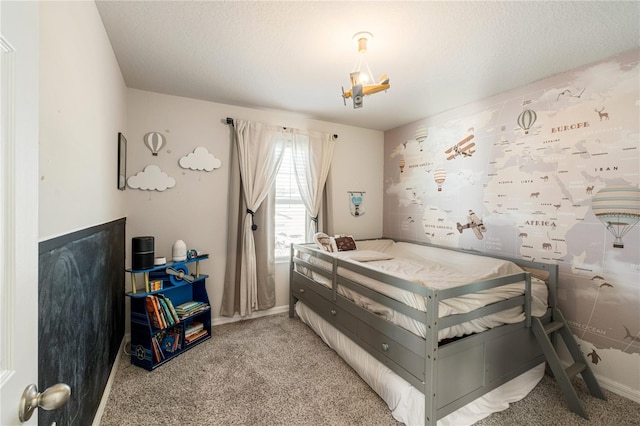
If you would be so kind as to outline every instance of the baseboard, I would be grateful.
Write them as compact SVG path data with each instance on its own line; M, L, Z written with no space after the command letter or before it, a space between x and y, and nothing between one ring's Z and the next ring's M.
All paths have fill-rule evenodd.
M119 364L121 358L124 353L125 346L130 340L130 334L125 334L122 341L111 370L109 377L105 386L101 400L93 420L92 426L99 426L109 397L112 386Z
M222 317L214 318L212 322L212 326L222 325L225 324L249 319L253 319L262 317L284 313L289 311L289 305L284 305L282 306L278 306L267 310L254 312L248 317L243 317L239 315L235 315L234 317Z
M621 384L608 378L596 375L598 381L602 388L640 404L640 391Z

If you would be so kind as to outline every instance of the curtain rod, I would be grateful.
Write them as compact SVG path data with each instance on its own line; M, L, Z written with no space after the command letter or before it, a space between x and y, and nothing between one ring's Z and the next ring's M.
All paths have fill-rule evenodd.
M227 117L226 120L226 124L234 126L233 125L233 118ZM338 135L337 134L333 134L333 138L336 139L338 139ZM287 128L285 127L284 127L285 129Z

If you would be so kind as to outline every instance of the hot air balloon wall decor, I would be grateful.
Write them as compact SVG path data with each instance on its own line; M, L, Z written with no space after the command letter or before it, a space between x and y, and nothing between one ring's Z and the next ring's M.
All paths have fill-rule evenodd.
M613 248L624 248L622 237L630 231L632 227L640 221L640 188L629 185L608 185L598 191L591 201L592 210L596 217L605 225L607 229L614 237Z
M415 136L415 138L418 143L419 149L421 153L423 150L423 144L424 140L428 137L428 128L424 127L425 126L421 126L416 129Z
M517 122L520 128L521 128L525 131L525 135L528 134L531 127L536 121L537 117L536 113L532 110L526 108L518 117Z
M446 177L446 170L442 168L441 168L434 170L434 181L436 182L437 186L437 191L440 192L442 191L442 185L445 181Z
M352 216L357 217L363 216L365 212L364 211L362 205L365 192L363 191L347 191L349 195L350 205L350 212Z
M166 142L164 135L158 132L150 132L145 134L143 139L144 143L151 152L153 156L157 156L160 151Z

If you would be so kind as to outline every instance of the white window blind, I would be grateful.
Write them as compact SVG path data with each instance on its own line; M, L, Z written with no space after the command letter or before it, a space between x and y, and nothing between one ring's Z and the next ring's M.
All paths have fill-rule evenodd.
M276 260L283 260L288 259L290 252L290 245L293 243L305 243L305 236L306 218L307 214L297 184L294 170L291 145L287 144L282 162L276 180L276 184L275 247L275 254Z

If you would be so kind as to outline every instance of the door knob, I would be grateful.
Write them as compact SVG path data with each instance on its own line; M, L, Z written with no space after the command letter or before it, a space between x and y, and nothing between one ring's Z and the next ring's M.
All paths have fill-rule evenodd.
M39 407L47 410L51 410L59 408L67 402L71 394L71 389L67 384L59 383L48 388L40 394L36 385L32 384L25 389L19 403L19 421L24 422L30 419L35 409Z

